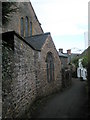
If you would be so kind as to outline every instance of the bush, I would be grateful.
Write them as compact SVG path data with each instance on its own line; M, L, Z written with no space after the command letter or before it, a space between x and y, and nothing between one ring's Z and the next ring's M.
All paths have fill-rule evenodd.
M88 56L86 55L84 56L83 56L82 60L82 64L84 68L87 68L88 66Z

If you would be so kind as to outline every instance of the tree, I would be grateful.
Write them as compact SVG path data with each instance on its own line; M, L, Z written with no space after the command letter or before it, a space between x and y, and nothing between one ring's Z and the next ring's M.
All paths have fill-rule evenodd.
M2 25L5 25L10 21L11 13L16 12L17 8L18 9L15 2L2 2Z
M82 59L82 64L84 68L87 68L88 66L88 56L86 55L84 55Z
M77 67L76 68L78 67L78 62L79 58L75 57L77 58L73 58L72 63L73 64Z

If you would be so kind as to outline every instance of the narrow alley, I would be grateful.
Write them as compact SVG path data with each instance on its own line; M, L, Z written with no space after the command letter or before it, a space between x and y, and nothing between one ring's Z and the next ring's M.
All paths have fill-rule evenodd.
M88 98L86 86L86 81L80 81L79 79L73 78L72 81L72 85L71 87L64 90L63 92L57 93L51 96L47 101L47 102L44 103L43 106L38 107L37 111L33 114L32 118L87 118L88 116Z

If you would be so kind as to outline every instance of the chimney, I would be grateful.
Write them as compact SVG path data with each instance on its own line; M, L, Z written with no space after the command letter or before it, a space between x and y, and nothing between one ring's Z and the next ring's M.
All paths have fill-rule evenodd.
M63 53L63 49L61 47L59 50L60 53Z
M71 55L71 49L68 49L67 52L68 55Z

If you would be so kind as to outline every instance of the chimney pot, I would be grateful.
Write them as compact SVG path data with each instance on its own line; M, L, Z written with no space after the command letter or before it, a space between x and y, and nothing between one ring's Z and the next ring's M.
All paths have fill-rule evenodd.
M71 49L68 49L67 52L67 54L71 55Z
M59 52L63 53L63 49L61 48L60 47Z

